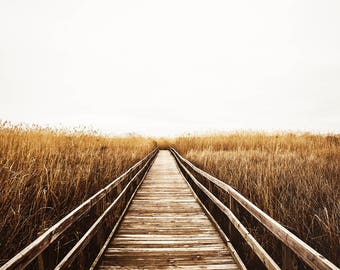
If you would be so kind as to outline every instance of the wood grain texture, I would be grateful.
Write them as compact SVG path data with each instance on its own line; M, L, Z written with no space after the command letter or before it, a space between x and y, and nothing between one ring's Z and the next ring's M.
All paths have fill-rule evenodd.
M145 164L157 154L159 148L156 148L145 157L134 165L124 173L84 202L51 227L7 262L0 267L0 270L25 269L32 261L38 257L38 267L47 268L45 267L52 268L51 260L47 259L47 265L43 265L43 261L40 255L54 242L61 237L66 230L72 226L91 210L100 202L104 200L107 195L114 191L115 188L121 187L122 183L138 173Z
M279 240L283 243L283 249L288 248L292 251L305 263L313 269L328 270L339 270L339 268L288 230L272 218L257 207L229 185L214 177L193 165L191 162L179 155L175 149L171 148L171 151L183 166L190 169L190 171L198 174L208 181L209 192L212 192L213 185L219 187L227 193L255 218ZM292 254L288 249L283 254L283 259L284 265L282 266L286 268L287 260L292 260ZM211 193L210 197L216 195ZM190 179L194 175L191 174ZM202 189L203 185L199 188ZM261 248L257 248L258 251Z
M174 159L168 151L160 151L144 182L137 193L117 233L104 253L97 269L173 269L177 268L184 269L239 269L229 249L194 197L182 176L178 170Z

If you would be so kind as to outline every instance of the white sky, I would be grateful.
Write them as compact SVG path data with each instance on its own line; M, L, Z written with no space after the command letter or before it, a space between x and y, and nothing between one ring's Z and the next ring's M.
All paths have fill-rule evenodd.
M308 130L316 132L340 132L340 0L265 1L261 0L238 1L167 1L57 0L0 0L0 119L18 122L58 125L70 127L82 125L116 134L135 132L148 135L172 135L187 132L225 131L237 129L274 130Z

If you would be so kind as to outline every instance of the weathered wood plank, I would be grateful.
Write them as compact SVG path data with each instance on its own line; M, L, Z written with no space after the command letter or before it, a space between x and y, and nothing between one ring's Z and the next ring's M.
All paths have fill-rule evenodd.
M189 269L191 270L202 269L202 267L184 266L179 266L181 267L175 266L167 266L155 265L157 266L141 267L143 268L135 267L137 268L122 266L105 266L98 268L102 270L107 270L120 269L118 270L125 269L139 269L150 270L154 269L158 270L167 269L179 269L177 268L184 269ZM213 270L224 269L234 270L238 269L237 265L223 264L225 265L221 264L217 265L218 264L213 264L211 265L206 265L205 264L204 269L215 269Z
M338 270L339 268L331 262L284 227L275 220L261 210L248 200L241 194L234 189L232 187L195 166L189 161L178 154L175 149L171 148L171 152L176 156L180 164L184 164L194 172L202 176L209 181L209 184L215 185L229 194L236 201L241 205L279 240L291 250L308 265L314 269L329 270ZM232 212L228 209L224 209L228 212L228 210Z
M2 266L0 268L1 270L20 269L24 269L47 248L55 241L70 227L86 214L99 202L104 198L116 187L120 185L123 181L137 173L144 164L145 164L157 153L158 149L155 149L148 155L133 166L119 177L114 180L109 184L80 205L63 218L21 251L15 256ZM37 264L41 265L41 261Z
M131 204L117 232L102 257L97 269L170 269L178 267L185 269L240 269L232 256L227 244L222 239L218 232L193 195L185 180L178 170L175 160L168 151L160 151L157 158Z
M121 201L121 198L124 198L125 194L138 178L139 174L149 167L148 161L143 166L139 172L133 177L129 183L125 186L123 190L119 191L120 193L114 201L103 213L93 224L90 228L67 254L59 263L55 268L55 270L66 269L70 267L70 266L76 258L82 251L96 234L99 229L101 225L105 220L108 215L113 211ZM132 197L133 197L137 190L134 190ZM126 204L126 208L131 200L131 199ZM115 227L119 227L117 223Z
M249 232L237 218L231 210L227 207L219 200L204 186L189 172L187 168L182 165L182 167L190 177L191 179L206 195L229 219L237 229L247 243L258 257L263 263L267 269L275 270L279 270L280 268L276 263Z

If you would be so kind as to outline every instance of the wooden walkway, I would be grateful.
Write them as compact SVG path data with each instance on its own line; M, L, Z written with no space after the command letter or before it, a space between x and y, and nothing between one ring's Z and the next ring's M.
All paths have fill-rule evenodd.
M229 249L210 220L196 200L183 176L179 172L174 158L169 151L160 151L154 163L132 202L116 234L103 255L98 267L99 270L114 269L172 269L176 268L185 269L240 269Z
M160 151L156 148L120 176L112 181L61 219L0 267L0 270L35 269L39 270L94 269L104 270L109 269L236 269L245 270L246 268L240 258L245 259L246 254L237 254L232 244L248 246L251 256L256 255L262 267L272 270L306 269L339 270L339 268L260 209L232 187L195 166L172 148L168 151ZM269 254L242 223L239 219L248 217L259 222L266 231L264 235L271 235L281 244L279 253ZM253 264L247 261L248 269L254 269Z

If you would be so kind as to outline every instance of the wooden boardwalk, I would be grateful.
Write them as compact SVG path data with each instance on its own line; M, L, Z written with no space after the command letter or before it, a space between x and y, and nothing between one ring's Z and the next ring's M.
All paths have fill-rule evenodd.
M187 183L179 171L174 158L169 151L160 151L154 163L132 202L116 234L103 255L97 269L172 269L176 268L185 269L240 269L227 246L210 220L194 197Z
M112 181L61 219L0 267L0 270L34 269L41 270L53 269L57 270L76 269L80 270L131 269L247 269L239 257L245 258L247 254L238 254L233 247L232 243L236 245L247 245L252 255L256 255L262 267L272 270L306 269L308 265L311 269L330 270L340 270L339 268L260 209L232 187L195 166L172 148L168 151L160 151L156 148L120 176ZM273 235L281 244L281 254L269 254L242 223L239 218L248 217L259 222L266 231L266 235ZM247 262L248 269L254 269L254 265ZM248 214L240 213L240 208Z

